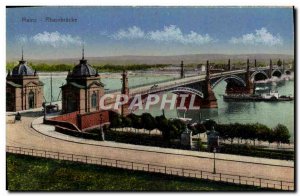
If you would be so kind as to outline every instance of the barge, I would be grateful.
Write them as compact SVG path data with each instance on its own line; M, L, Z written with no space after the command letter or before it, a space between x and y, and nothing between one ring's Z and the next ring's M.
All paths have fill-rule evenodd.
M279 96L279 93L276 91L270 91L269 93L257 94L235 94L223 95L224 102L225 101L268 101L273 102L286 101L290 101L294 100L294 97L292 96L284 96L286 95Z

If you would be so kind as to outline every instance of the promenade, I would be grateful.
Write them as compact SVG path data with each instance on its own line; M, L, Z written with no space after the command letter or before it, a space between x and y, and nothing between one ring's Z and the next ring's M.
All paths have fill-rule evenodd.
M187 168L193 170L213 171L213 154L211 153L172 149L161 148L157 147L143 146L104 141L98 141L83 139L65 135L54 131L54 126L46 125L42 124L41 112L23 113L21 122L7 124L6 135L7 133L7 146L11 146L29 148L64 153L82 155L94 157L102 157L132 162L136 162L148 164L163 165L170 167L183 168ZM279 160L241 156L216 153L216 169L217 173L223 173L259 178L269 179L279 181L285 181L294 182L294 161L289 161ZM7 121L10 121L13 116L7 116Z

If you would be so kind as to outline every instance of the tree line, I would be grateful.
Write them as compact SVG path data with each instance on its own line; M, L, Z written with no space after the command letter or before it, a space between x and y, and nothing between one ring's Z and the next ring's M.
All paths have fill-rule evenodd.
M197 123L189 124L186 126L184 122L179 119L168 119L163 115L154 117L149 113L143 113L142 115L138 115L131 113L127 117L123 117L116 113L112 113L112 115L110 118L110 128L116 128L131 127L135 129L143 129L149 131L149 135L152 130L157 129L162 133L163 138L167 140L179 138L181 133L185 131L186 127L191 130L193 135L204 133L213 129L214 128L218 133L221 138L225 140L230 140L232 143L235 138L240 142L244 140L252 140L255 146L255 141L263 141L271 143L275 142L280 143L290 143L290 134L286 126L279 124L275 128L270 128L267 126L259 123L245 124L236 123L232 124L218 124L212 120L208 120L203 123Z
M217 132L218 132L220 137L223 139L227 139L231 141L231 144L235 138L239 141L237 142L241 142L244 140L249 140L253 141L254 146L256 140L261 141L272 143L275 142L279 144L280 143L290 143L290 137L291 137L288 129L285 125L279 124L273 128L269 128L268 126L258 123L254 123L242 124L238 123L230 124L218 124L214 121L213 120L209 120L204 123L204 125L207 130L211 130L213 126Z
M166 140L178 138L182 132L185 128L185 123L178 119L168 119L163 115L154 117L149 113L144 113L141 115L137 115L132 113L125 117L123 117L120 115L116 113L112 113L110 117L110 128L116 128L131 127L135 129L144 129L144 130L149 132L149 135L152 130L157 129L161 132L164 139Z
M156 64L152 65L142 64L120 65L115 65L108 64L104 65L97 65L93 66L96 70L100 71L115 72L119 72L125 69L126 70L130 71L141 70L156 68L163 68L169 66L169 64ZM27 64L34 70L48 72L59 72L68 71L73 69L75 65L73 64L53 64L41 63L35 64L31 62ZM9 62L8 64L7 62L6 69L8 70L12 70L14 66L16 66L17 65L13 62Z

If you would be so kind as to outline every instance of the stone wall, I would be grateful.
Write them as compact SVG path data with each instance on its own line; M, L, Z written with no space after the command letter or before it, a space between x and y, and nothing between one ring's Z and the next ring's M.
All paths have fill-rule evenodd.
M87 113L83 114L79 114L78 117L78 127L82 130L83 130L100 125L100 115L102 115L102 124L105 123L109 122L109 111L97 111L95 112Z
M78 113L80 112L78 111L70 113L69 113L57 116L46 120L45 122L46 124L59 125L59 126L68 128L73 130L77 129L79 131L84 131L90 128L92 128L96 127L100 125L100 114L102 117L102 124L106 124L109 123L109 115L110 111L101 111L93 112L82 114Z
M74 112L61 115L51 118L51 120L60 121L65 121L73 124L77 126L78 126L78 122L77 117L78 119L77 115L80 113L77 111Z

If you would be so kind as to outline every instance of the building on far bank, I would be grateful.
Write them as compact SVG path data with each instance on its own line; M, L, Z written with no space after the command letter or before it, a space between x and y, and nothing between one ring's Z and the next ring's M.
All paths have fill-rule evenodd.
M43 86L44 84L40 81L36 71L33 71L31 67L27 65L27 62L23 58L23 50L22 53L22 59L20 60L18 65L13 68L12 73L9 69L6 79L6 111L18 111L32 109L42 107L43 99Z
M100 110L99 102L100 98L104 93L104 84L100 81L100 77L98 73L87 61L84 57L84 48L82 54L82 58L79 63L79 64L74 67L72 71L69 71L68 75L66 79L67 83L65 85L61 86L62 90L62 113L69 113L77 111L81 114L86 113L98 111Z

